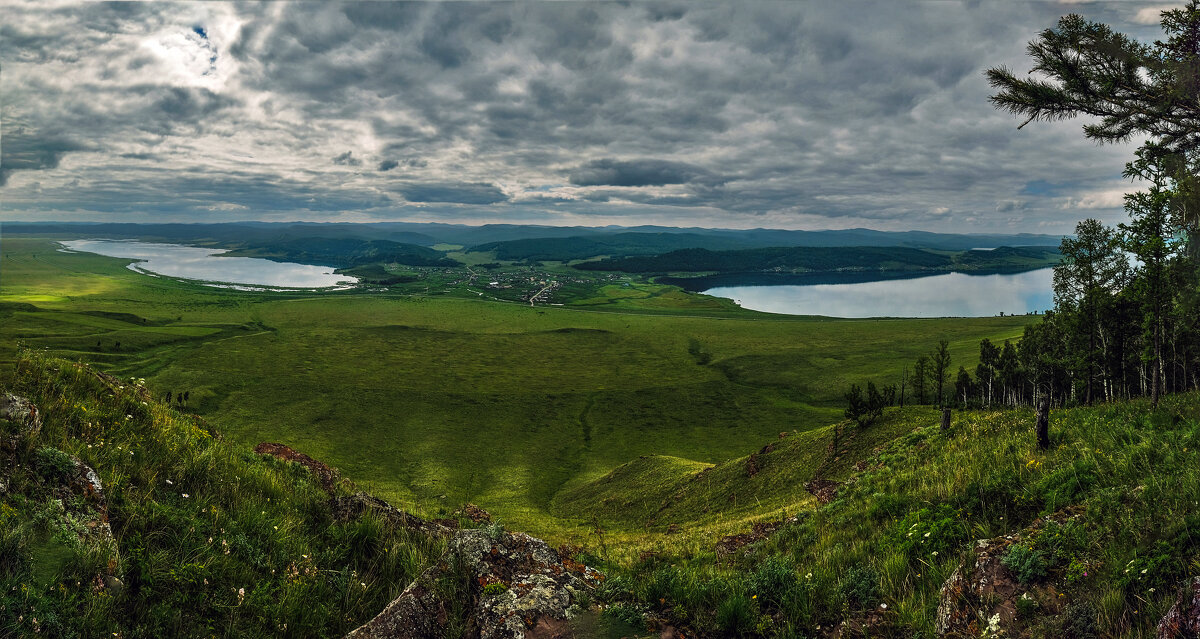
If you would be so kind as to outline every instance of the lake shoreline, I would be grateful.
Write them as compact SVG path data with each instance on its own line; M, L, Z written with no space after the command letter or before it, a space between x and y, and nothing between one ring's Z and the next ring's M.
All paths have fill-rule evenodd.
M352 286L359 281L355 277L336 273L329 267L246 257L222 255L228 250L223 248L190 246L181 244L101 239L77 239L57 242L64 250L89 253L130 260L129 269L140 274L156 277L166 277L197 282L209 286L239 290L267 291L326 290Z
M705 278L706 288L695 292L733 300L744 309L788 315L849 318L907 317L912 318L953 317L980 317L1035 314L1053 308L1053 267L1013 272L857 272L808 274L798 277L791 274L760 274L747 278L716 276Z

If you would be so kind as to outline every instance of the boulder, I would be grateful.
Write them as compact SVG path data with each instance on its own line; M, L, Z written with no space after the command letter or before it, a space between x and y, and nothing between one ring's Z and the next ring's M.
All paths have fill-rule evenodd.
M30 401L25 398L8 393L3 393L0 397L0 422L7 422L15 426L15 434L19 437L27 437L35 435L39 432L42 424L40 412Z
M543 541L526 535L490 528L458 530L451 539L445 556L422 574L376 617L347 635L347 639L405 639L440 635L453 607L447 596L454 596L466 604L471 631L482 639L513 639L574 636L567 621L580 594L587 592L604 578L599 572L559 555ZM446 595L437 585L451 575L468 576L459 586L466 591Z
M71 513L83 523L88 535L97 541L109 545L115 555L116 546L108 519L107 504L101 481L93 469L76 457L71 456L75 471L68 478L67 485L58 491L65 494L67 492L82 496L82 512Z
M1156 631L1156 639L1200 639L1200 575L1193 578L1181 588L1175 602L1158 624Z
M949 637L1018 637L1029 636L1029 630L1023 620L1018 619L1018 600L1024 598L1037 600L1041 615L1057 615L1065 603L1054 583L1023 584L1001 563L1010 547L1036 531L1050 519L1060 523L1079 515L1074 511L1068 510L1035 521L1023 531L990 539L977 540L969 550L965 559L944 583L941 589L935 625L938 636Z

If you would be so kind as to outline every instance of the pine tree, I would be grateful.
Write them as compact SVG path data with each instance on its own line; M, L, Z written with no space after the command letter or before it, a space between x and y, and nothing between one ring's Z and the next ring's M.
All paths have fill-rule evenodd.
M912 379L912 384L914 397L917 404L924 404L926 400L926 384L929 367L929 361L927 356L922 355L915 361Z
M930 378L933 386L936 390L936 404L941 406L944 400L944 389L948 376L950 367L951 359L948 349L948 344L946 340L940 340L937 346L930 356Z
M1102 358L1100 333L1102 316L1126 280L1127 260L1121 250L1115 231L1094 219L1088 219L1076 224L1076 238L1066 237L1061 241L1060 250L1063 256L1062 262L1054 268L1053 284L1056 307L1059 313L1070 312L1076 317L1081 328L1080 335L1086 336L1087 346L1081 350L1077 365L1085 382L1084 402L1091 404L1095 397L1094 387Z

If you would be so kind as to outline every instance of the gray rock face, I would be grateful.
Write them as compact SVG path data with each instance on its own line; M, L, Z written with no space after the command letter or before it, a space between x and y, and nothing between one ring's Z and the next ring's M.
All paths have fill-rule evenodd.
M1023 584L1003 563L1003 558L1012 546L1032 536L1049 520L1061 524L1079 515L1075 509L1068 509L1034 521L1028 528L1013 534L974 541L963 562L942 585L935 623L937 636L955 638L978 637L1030 637L1018 618L1018 600L1033 599L1037 602L1042 615L1053 616L1063 611L1055 574L1036 584Z
M588 591L603 579L603 575L592 569L560 556L543 541L524 534L482 529L458 530L449 542L446 554L436 565L428 569L380 614L348 635L347 639L387 639L437 636L447 621L451 603L436 585L448 575L466 575L465 591L448 595L463 598L470 613L472 632L482 639L522 639L526 637L571 637L570 630L566 623L572 605L581 593Z
M70 456L76 468L68 482L67 488L72 492L83 496L86 510L82 513L76 513L90 535L98 541L108 545L115 556L116 545L108 519L107 504L101 481L95 471L76 457Z
M1195 577L1181 588L1174 604L1160 621L1156 629L1156 639L1191 639L1200 636L1200 577Z
M0 397L0 421L7 422L16 426L16 435L23 437L35 435L40 431L42 423L41 415L36 407L28 399L8 393L3 393Z

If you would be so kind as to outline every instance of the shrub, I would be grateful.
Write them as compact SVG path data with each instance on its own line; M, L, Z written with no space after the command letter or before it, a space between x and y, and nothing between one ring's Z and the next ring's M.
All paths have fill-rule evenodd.
M787 600L793 595L798 585L798 577L791 562L785 559L772 555L761 562L751 578L751 588L761 604L778 607L782 607Z
M41 476L49 480L60 481L69 478L75 470L75 464L69 455L53 447L40 447L34 454L34 464Z
M1022 584L1031 583L1046 576L1046 564L1042 554L1038 551L1021 544L1013 544L1001 561L1002 565L1013 573Z
M490 583L485 585L482 592L484 597L491 597L499 595L507 591L509 588L502 583Z
M943 504L933 509L923 508L906 516L893 527L890 537L908 556L910 560L925 559L935 554L942 555L959 551L967 539L968 530L960 514L948 505Z
M856 565L847 570L838 586L839 593L849 604L853 609L871 609L878 603L880 578L876 570L868 565Z
M847 405L844 415L848 419L854 420L861 426L869 425L882 415L883 408L889 403L884 393L880 393L874 383L869 381L866 390L866 395L863 394L863 389L856 384L852 384L849 389L843 396Z
M1095 608L1089 603L1085 601L1068 606L1061 617L1062 621L1061 630L1062 636L1068 639L1094 639L1098 636L1097 627L1097 613Z
M644 621L642 608L626 603L616 603L611 605L604 610L604 614L616 619L626 624L633 626L641 626Z
M1089 565L1086 561L1082 561L1078 559L1072 559L1067 567L1065 578L1067 584L1074 585L1082 582L1090 576Z
M1153 548L1129 561L1118 577L1118 583L1125 588L1135 587L1140 591L1144 591L1150 588L1162 589L1175 581L1179 567L1174 557L1175 552L1171 545L1160 540Z
M1033 618L1038 608L1038 602L1026 593L1016 600L1016 606L1018 617L1023 620L1029 620Z
M718 627L725 636L740 636L753 630L758 619L753 600L741 593L732 593L719 604L716 613L716 620Z
M1067 563L1086 550L1087 546L1087 537L1085 527L1075 520L1069 520L1061 525L1051 519L1031 537L1030 546L1042 551L1051 565L1059 565Z

